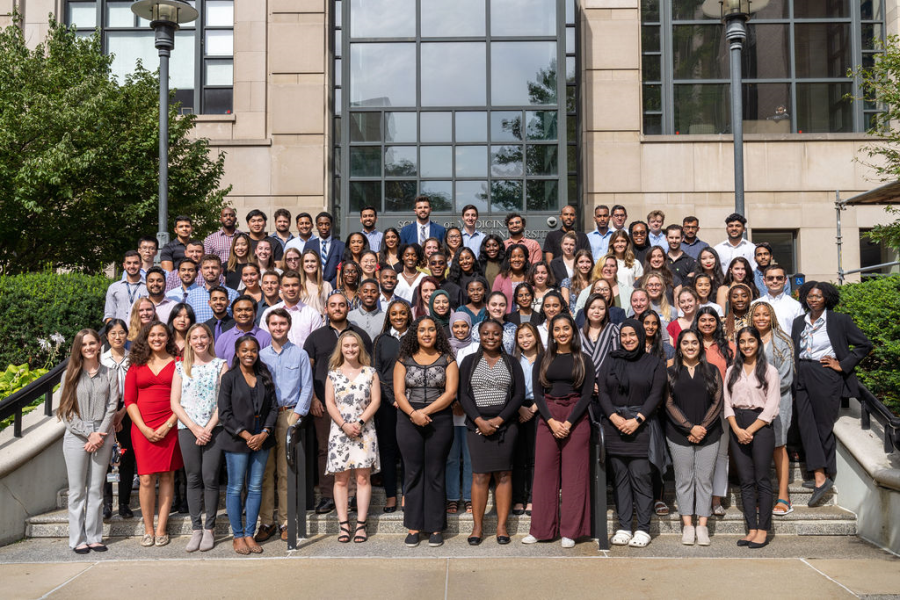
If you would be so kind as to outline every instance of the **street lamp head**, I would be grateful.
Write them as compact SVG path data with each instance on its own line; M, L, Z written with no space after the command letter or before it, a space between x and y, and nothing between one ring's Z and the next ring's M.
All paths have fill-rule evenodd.
M723 21L737 18L745 20L749 19L751 14L759 11L763 9L768 5L770 0L705 0L702 5L701 9L704 15L711 18L721 18Z
M131 9L134 14L153 23L161 23L173 26L177 29L178 26L196 20L199 14L196 9L183 0L140 0L132 4Z

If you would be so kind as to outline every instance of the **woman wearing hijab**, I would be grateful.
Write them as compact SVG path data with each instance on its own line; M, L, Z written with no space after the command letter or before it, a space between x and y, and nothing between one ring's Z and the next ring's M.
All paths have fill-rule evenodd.
M467 513L472 513L472 468L467 442L467 433L465 413L457 398L451 405L453 415L454 437L446 465L447 514L456 514L462 502ZM465 356L475 352L479 346L472 341L472 322L469 313L455 310L450 317L450 332L449 341L454 356L459 364Z
M428 303L429 313L439 327L443 328L444 332L448 339L452 338L450 327L450 317L452 312L449 295L445 290L437 289L432 295Z
M634 547L646 547L651 541L649 530L653 510L652 473L651 464L661 472L665 472L665 445L658 419L652 417L662 402L666 383L666 365L661 359L646 353L646 334L642 324L634 319L626 319L620 327L620 348L612 352L602 366L598 381L600 406L606 418L602 422L606 440L608 459L613 471L615 504L620 526L611 540L614 545L628 545ZM637 532L631 532L632 516L637 511Z

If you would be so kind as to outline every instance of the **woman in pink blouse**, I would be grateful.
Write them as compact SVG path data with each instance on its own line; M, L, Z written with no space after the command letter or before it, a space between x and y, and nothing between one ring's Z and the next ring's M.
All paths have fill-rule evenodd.
M780 395L780 383L777 369L766 361L764 347L759 333L754 327L744 327L738 333L738 352L733 364L726 372L724 415L731 428L730 449L739 474L744 515L749 534L737 542L737 546L745 546L755 549L768 545L767 532L770 527L774 500L770 474L775 439L771 423L779 411Z

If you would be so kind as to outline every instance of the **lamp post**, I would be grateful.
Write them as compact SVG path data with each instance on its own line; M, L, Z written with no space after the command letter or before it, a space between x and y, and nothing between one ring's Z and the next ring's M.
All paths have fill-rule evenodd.
M742 75L741 71L742 61L742 48L747 35L746 24L751 14L768 6L769 0L706 0L700 8L707 17L719 17L725 25L725 37L729 44L730 62L730 71L731 115L734 151L735 208L735 212L745 216L744 189L743 136Z
M168 137L169 58L174 47L175 35L181 24L192 22L199 16L198 11L183 0L140 0L131 5L131 9L133 13L142 18L150 21L150 25L155 33L155 46L158 51L160 62L159 117L159 206L157 239L160 251L169 241L167 222L168 212ZM157 264L159 261L159 254L157 254Z

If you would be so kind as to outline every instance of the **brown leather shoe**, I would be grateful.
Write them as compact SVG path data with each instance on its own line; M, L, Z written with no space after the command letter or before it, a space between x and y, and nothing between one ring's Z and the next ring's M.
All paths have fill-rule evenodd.
M261 525L259 529L254 538L256 542L261 543L266 541L276 534L277 530L276 526L273 524L268 525Z
M287 527L284 527L281 531L281 540L286 542L288 539L288 532Z

